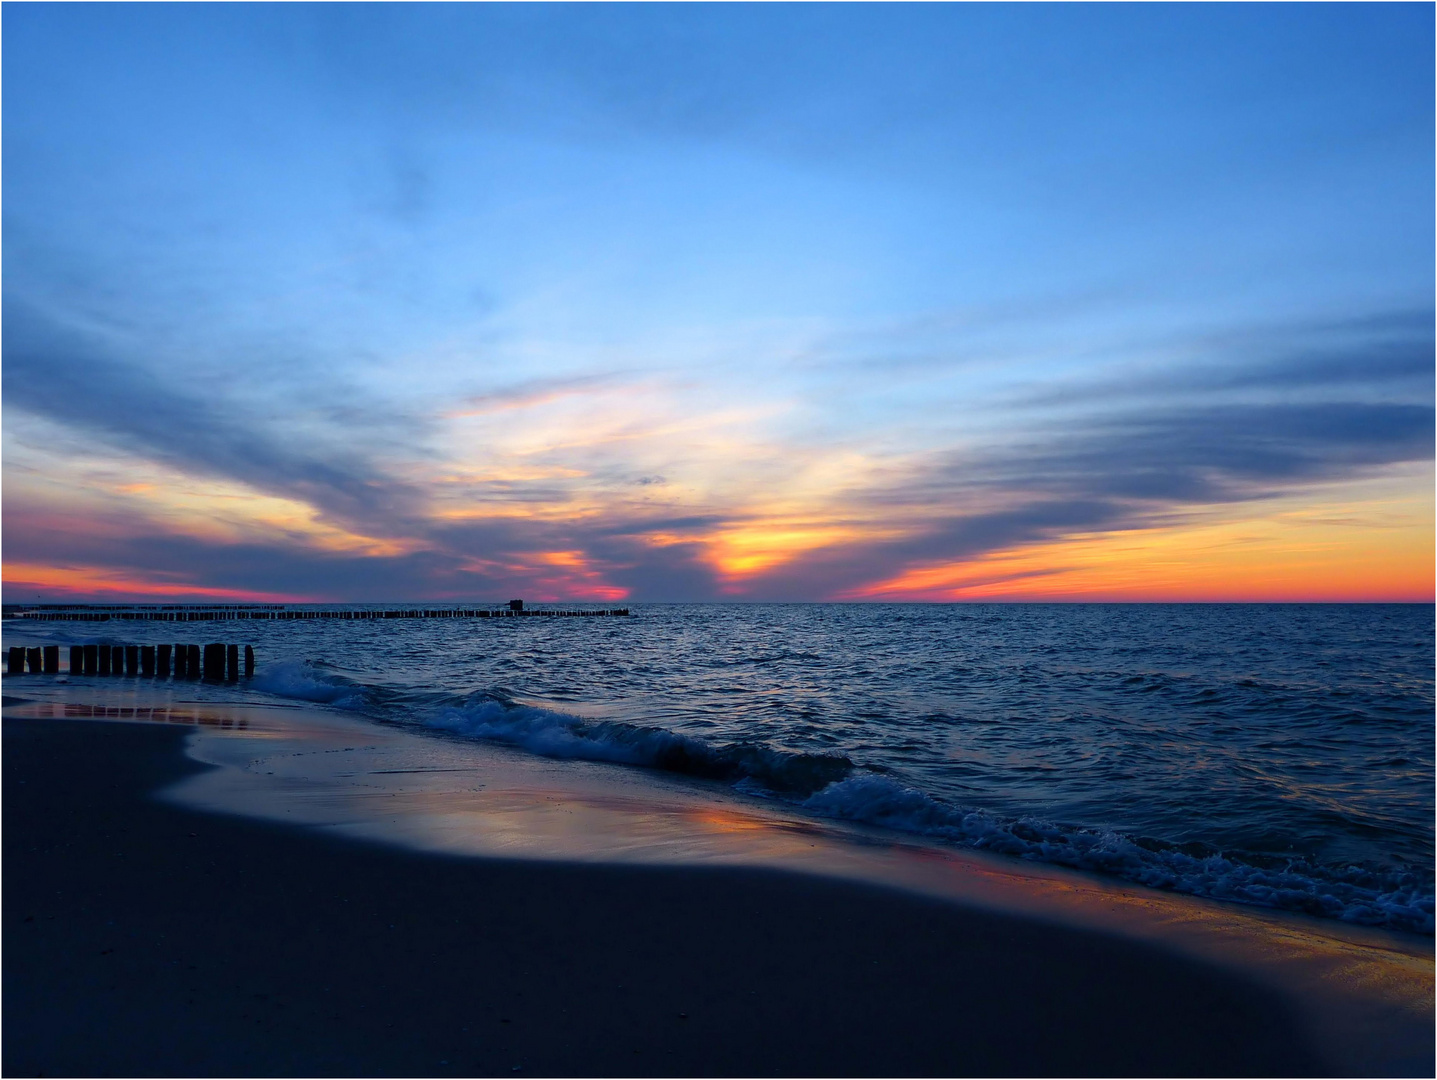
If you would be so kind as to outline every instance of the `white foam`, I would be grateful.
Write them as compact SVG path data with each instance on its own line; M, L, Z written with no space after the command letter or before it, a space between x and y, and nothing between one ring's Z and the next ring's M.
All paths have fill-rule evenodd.
M427 726L476 738L508 743L548 757L619 762L629 764L650 764L665 742L664 736L676 738L667 732L657 731L645 733L648 737L619 741L601 729L587 726L579 718L528 706L511 706L495 700L479 700L457 707L447 707L422 722Z
M363 709L368 702L365 687L348 680L320 672L310 663L298 661L278 661L261 667L251 682L252 688L277 696L332 705L339 708L356 710Z
M1030 817L1005 821L981 811L957 808L882 777L859 774L829 785L800 804L818 813L940 839L1033 860L1104 872L1142 884L1211 898L1306 912L1368 925L1381 925L1428 934L1434 932L1434 897L1414 887L1361 884L1362 872L1353 867L1352 880L1329 880L1306 873L1296 860L1283 869L1260 868L1219 854L1199 858L1176 850L1153 851L1118 833L1106 830L1065 828Z
M671 731L616 721L595 722L540 708L510 704L485 695L458 706L444 708L422 720L425 725L469 736L508 743L550 757L616 762L657 768L686 775L752 786L753 791L805 796L852 770L852 763L845 757L784 751L750 743L717 744Z
M1199 856L1168 848L1156 850L1112 830L1058 825L1032 816L1005 819L982 810L955 806L877 774L855 770L848 758L788 752L754 743L718 745L668 730L614 721L596 722L482 693L455 703L419 708L411 697L404 710L424 726L468 737L506 743L546 757L597 761L649 767L728 782L747 794L784 799L812 812L1018 857L1111 874L1140 884L1202 896L1429 934L1435 929L1431 883L1373 874L1358 867L1312 867L1296 859L1281 867L1261 866L1222 854ZM254 688L273 694L357 711L388 712L381 704L391 696L302 662L283 661L264 666L253 681Z

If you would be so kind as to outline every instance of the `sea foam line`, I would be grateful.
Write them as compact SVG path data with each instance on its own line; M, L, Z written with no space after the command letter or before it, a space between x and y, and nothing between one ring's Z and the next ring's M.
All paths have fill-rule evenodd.
M846 757L787 752L751 743L715 744L673 731L614 721L592 721L546 709L514 703L489 692L423 711L421 725L466 737L509 744L546 757L607 762L652 768L729 783L747 794L780 799L813 813L1007 855L1111 875L1146 886L1217 899L1426 934L1434 932L1434 902L1429 881L1425 890L1412 876L1376 872L1360 867L1316 867L1295 858L1281 868L1255 866L1231 854L1192 855L1178 850L1154 850L1116 831L1055 824L1031 817L1002 818L978 809L958 807L859 767ZM355 711L382 712L387 691L364 686L306 663L282 662L267 666L254 680L256 690Z
M1255 866L1221 853L1200 857L1173 850L1152 850L1115 831L1058 826L1032 817L1004 820L979 811L955 807L881 776L859 773L828 786L800 803L806 809L829 816L925 836L1008 855L1116 876L1139 884L1205 897L1432 935L1434 928L1434 897L1412 880L1399 879L1394 874L1372 883L1374 872L1360 867L1332 868L1325 873L1294 858L1282 870Z

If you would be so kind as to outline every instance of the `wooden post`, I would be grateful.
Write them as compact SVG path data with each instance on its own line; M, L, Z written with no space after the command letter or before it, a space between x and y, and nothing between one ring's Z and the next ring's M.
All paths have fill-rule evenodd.
M244 652L244 673L246 678L253 677L255 666L255 657L253 647L246 644Z
M111 646L107 644L100 644L98 647L98 665L97 674L103 676L107 676L111 674L112 667Z
M204 645L203 660L203 680L208 681L222 681L224 677L225 647L222 643L213 643Z
M25 652L23 648L12 646L8 651L7 673L11 675L17 675L25 672Z
M125 656L126 674L137 677L140 673L140 647L137 645L127 645L125 648Z
M71 645L69 652L69 671L71 675L79 675L83 673L84 669L84 647L81 645Z
M174 660L174 676L177 680L187 678L188 676L188 668L187 663L188 655L188 651L186 646L182 644L176 644L174 648L175 653Z
M160 678L167 678L171 671L171 652L172 646L168 644L159 644L156 650L156 675Z
M201 676L201 650L199 644L188 644L186 648L188 678L198 680Z
M59 672L59 645L52 645L50 646L45 646L43 652L43 669L45 673L56 674Z
M226 649L225 676L227 681L237 681L239 677L239 655L238 644L229 644Z
M38 647L26 649L29 673L36 674L42 673L43 669L43 656L42 649Z
M147 677L154 677L156 668L156 649L154 645L145 645L140 648L140 673Z
M94 675L98 674L98 646L94 644L87 644L83 646L83 673L86 675Z

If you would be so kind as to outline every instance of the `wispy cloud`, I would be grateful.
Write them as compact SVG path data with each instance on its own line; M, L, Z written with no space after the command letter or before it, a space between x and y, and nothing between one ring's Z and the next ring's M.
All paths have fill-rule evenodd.
M103 554L128 572L153 575L191 566L193 577L230 588L328 590L349 596L382 587L426 596L454 588L467 595L526 581L536 589L589 589L653 599L756 598L807 599L856 594L922 568L956 564L1076 535L1169 527L1192 510L1272 498L1305 486L1349 479L1433 456L1434 411L1411 346L1373 348L1374 381L1356 380L1357 358L1307 364L1298 356L1246 369L1220 365L1183 406L1134 394L1094 395L1079 417L1045 430L1046 404L1012 412L1012 434L959 449L907 455L830 486L790 491L776 507L773 491L724 488L719 499L612 461L599 473L570 455L593 441L560 427L539 445L541 464L420 473L400 482L361 452L333 453L264 421L162 384L153 374L43 324L22 309L6 326L10 407L33 412L186 474L207 475L277 494L386 539L326 539L315 525L263 540L263 513L247 538L175 534L160 511L163 493L152 481L115 482L114 491L136 500L122 534L45 524L45 513L12 498L5 509L10 552L27 561L45 551L80 565L96 565ZM577 395L611 391L613 379L535 380L493 396L543 413ZM1317 391L1311 402L1265 403L1262 396L1297 385ZM1390 383L1403 388L1408 402L1346 400ZM622 487L663 495L657 505L614 498ZM671 442L673 424L660 421L658 435L633 434L639 445ZM1392 330L1393 320L1373 320L1380 335ZM55 363L71 374L50 377ZM1246 394L1222 401L1236 387Z
M1135 544L1210 530L1187 553L1218 566L1223 545L1275 553L1297 500L1307 545L1338 554L1319 521L1401 560L1414 590L1430 571L1413 539L1432 519L1433 379L1430 12L1414 6L1091 8L989 7L21 6L5 15L4 517L7 567L71 569L77 581L349 598L535 595L796 599L1046 588ZM1331 564L1303 570L1320 593Z
M617 372L563 378L532 379L469 398L462 406L446 414L450 418L461 418L528 409L549 404L563 398L588 395L597 390L611 388L621 384L625 376Z
M153 362L143 366L97 334L58 323L24 302L7 297L4 307L3 339L8 404L185 473L223 477L248 484L257 490L297 498L346 522L403 521L415 517L424 503L424 494L392 477L341 424L337 433L302 429L286 411L276 415L236 397L213 371L195 377L179 357L168 367ZM275 398L284 409L283 390Z

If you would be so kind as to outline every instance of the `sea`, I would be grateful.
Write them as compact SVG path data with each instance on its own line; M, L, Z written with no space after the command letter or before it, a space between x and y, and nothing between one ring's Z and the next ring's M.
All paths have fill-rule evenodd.
M193 688L209 700L304 701L436 739L498 743L546 758L608 762L701 785L723 784L743 798L782 804L791 812L1103 875L1158 889L1430 936L1434 927L1434 614L1433 605L1171 604L632 604L628 617L287 620L213 623L5 621L6 645L237 641L256 649L254 678Z

